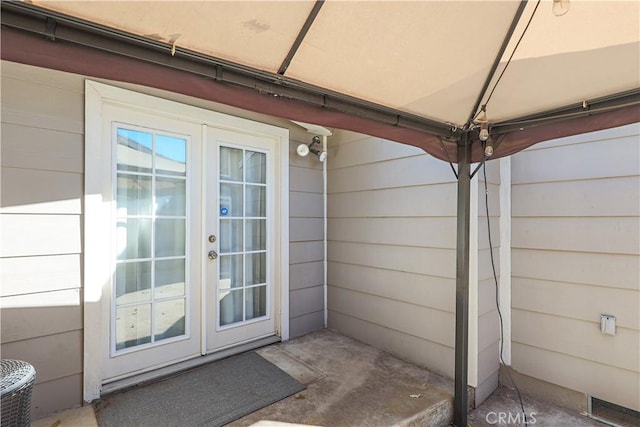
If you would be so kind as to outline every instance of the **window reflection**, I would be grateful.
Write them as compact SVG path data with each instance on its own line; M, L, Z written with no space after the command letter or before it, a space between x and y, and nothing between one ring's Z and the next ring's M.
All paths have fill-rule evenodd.
M218 294L219 308L219 325L223 326L267 316L267 298L269 286L267 282L267 244L268 240L267 221L267 154L255 151L228 147L220 147L219 193L220 203L219 221L220 239L219 245L220 251Z
M115 327L115 349L120 350L185 335L186 308L188 304L186 276L187 264L186 258L187 236L186 230L187 194L187 139L158 133L122 128L118 128L116 132L117 142L116 150L117 172L115 191L116 211L117 259L113 298L116 316Z
M155 152L156 172L160 174L177 175L186 175L186 140L169 136L161 135L156 135L156 147Z

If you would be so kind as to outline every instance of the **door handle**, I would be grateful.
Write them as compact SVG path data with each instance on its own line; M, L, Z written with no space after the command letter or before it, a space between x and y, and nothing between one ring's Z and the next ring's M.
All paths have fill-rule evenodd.
M212 250L208 252L208 257L210 260L214 260L218 258L218 255L216 251Z

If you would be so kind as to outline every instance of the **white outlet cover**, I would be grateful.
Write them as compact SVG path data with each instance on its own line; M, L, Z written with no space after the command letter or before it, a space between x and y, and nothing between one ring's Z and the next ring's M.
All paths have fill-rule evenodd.
M601 314L601 333L608 335L616 335L616 317L611 315Z

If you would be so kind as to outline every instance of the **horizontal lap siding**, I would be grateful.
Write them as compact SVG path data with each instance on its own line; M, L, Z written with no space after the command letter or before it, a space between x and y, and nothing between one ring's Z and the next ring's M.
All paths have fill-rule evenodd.
M513 367L525 374L636 410L640 408L640 127L636 124L544 143L513 157L512 221L512 303ZM599 328L600 314L611 314L617 317L617 336L602 335Z
M478 248L477 257L477 305L476 309L477 317L477 385L475 395L476 405L480 404L493 393L498 384L500 362L499 358L500 334L500 326L496 301L496 289L497 283L500 279L500 187L501 183L500 168L500 161L486 162L486 187L484 170L478 172L478 195L477 206L478 226L477 244ZM491 247L489 243L489 230L491 234ZM496 277L492 267L492 254Z
M2 62L2 98L0 218L2 229L0 245L0 302L2 309L2 357L14 357L32 361L38 373L33 398L33 418L78 405L82 403L82 269L84 150L84 77L77 75L7 62ZM188 102L200 107L290 128L292 139L289 153L290 171L290 336L295 337L323 327L323 197L321 164L311 156L303 159L294 154L298 141L306 142L310 134L284 120L276 119L190 98ZM118 85L185 103L185 97L151 89L136 88L123 83Z
M36 382L33 393L32 417L37 418L58 409L79 405L82 401L82 240L83 156L83 79L3 62L2 69L2 130L0 219L3 231L0 243L0 264L2 291L0 299L2 352L3 358L15 358L25 360L33 364L37 372Z
M292 135L289 154L290 166L290 247L290 295L289 300L290 322L290 337L294 338L324 327L324 219L323 176L322 165L315 156L299 157L296 152L296 147L301 143L309 143L312 136L304 131Z
M453 376L454 347L456 182L448 164L432 158L417 148L363 135L340 131L329 139L328 178L328 242L329 326L339 331L410 361L448 375Z

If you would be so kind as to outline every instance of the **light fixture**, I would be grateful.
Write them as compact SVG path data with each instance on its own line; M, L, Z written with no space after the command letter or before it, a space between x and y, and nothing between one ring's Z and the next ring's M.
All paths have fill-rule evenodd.
M485 157L490 157L493 153L493 144L489 134L488 125L488 119L486 113L486 106L482 106L482 115L474 120L474 123L480 127L478 137L482 144L484 148L484 153Z
M488 121L486 114L486 113L483 108L482 112L482 116L476 119L475 122L480 125L479 138L483 142L489 140Z
M321 138L318 136L314 136L311 143L307 145L307 144L299 144L296 150L298 155L302 157L307 156L310 152L318 156L320 162L324 162L327 156L327 152L323 150L321 143Z
M553 0L553 3L552 10L555 16L562 16L566 14L569 10L570 6L570 1L568 0Z
M486 142L485 148L484 149L484 153L485 157L490 157L492 156L494 151L493 147L493 143L491 139L488 139Z

